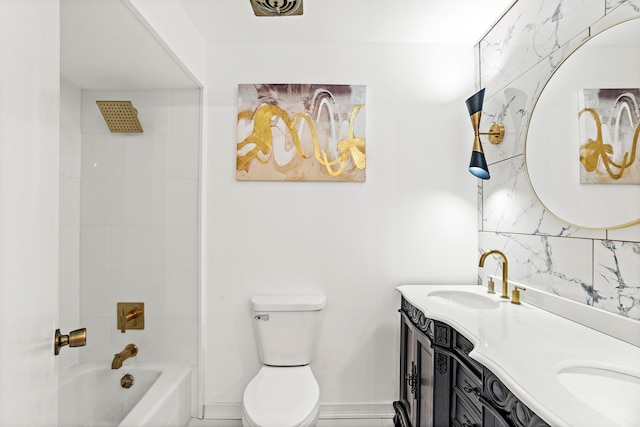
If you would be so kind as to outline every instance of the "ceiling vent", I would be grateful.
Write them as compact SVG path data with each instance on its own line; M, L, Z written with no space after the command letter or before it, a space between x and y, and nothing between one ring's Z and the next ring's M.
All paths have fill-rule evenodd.
M303 11L302 0L250 0L255 16L289 16L302 15Z

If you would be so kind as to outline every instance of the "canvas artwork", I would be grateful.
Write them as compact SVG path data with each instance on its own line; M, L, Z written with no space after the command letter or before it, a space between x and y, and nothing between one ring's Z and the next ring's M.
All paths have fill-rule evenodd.
M580 174L580 184L640 184L640 154L637 149L640 132L640 89L582 89L579 94L579 102Z
M365 127L366 85L276 84L239 84L238 89L236 180L271 181L335 181L364 182L366 175L366 148Z

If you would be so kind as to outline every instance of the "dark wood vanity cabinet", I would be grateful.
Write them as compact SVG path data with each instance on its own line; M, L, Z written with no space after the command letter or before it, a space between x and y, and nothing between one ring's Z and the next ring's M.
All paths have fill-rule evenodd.
M500 427L544 427L548 425L513 395L505 385L488 369L469 357L469 353L473 348L472 343L447 324L428 318L418 309L402 298L401 310L400 377L400 399L392 404L395 411L394 423L396 427L477 427L481 426Z

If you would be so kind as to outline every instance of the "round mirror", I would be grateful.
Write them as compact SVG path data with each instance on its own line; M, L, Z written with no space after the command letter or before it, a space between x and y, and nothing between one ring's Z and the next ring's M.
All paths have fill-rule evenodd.
M601 229L618 228L640 223L640 46L640 19L634 19L614 26L593 37L568 57L548 81L536 104L530 120L525 146L525 164L533 190L545 208L564 221L580 227Z

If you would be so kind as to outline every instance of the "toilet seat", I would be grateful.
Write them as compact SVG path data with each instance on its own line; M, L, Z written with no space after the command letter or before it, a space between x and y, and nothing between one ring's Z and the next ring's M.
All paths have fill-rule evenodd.
M248 425L263 427L299 427L311 425L317 418L319 406L319 387L310 367L306 365L297 367L278 367L264 366L245 388L243 400L243 417Z

